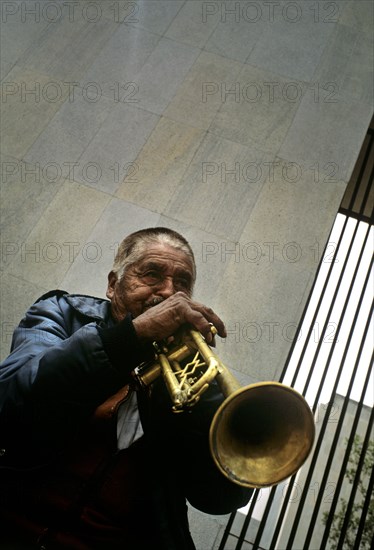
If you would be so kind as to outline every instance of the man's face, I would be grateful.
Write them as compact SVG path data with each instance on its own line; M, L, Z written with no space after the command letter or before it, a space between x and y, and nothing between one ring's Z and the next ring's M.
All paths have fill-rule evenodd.
M161 244L155 244L150 246L139 261L127 269L119 282L114 272L109 272L108 281L107 296L111 301L113 317L119 322L130 312L134 318L153 306L179 291L191 296L193 283L193 266L191 260L185 253L170 246Z

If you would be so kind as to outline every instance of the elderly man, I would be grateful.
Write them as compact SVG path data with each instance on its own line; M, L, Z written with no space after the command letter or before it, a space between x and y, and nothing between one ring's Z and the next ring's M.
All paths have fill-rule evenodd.
M140 391L134 386L132 373L139 364L154 357L153 342L170 338L182 325L191 324L212 344L211 322L220 336L225 337L224 324L211 309L191 299L195 276L194 256L188 243L181 235L165 228L152 228L139 231L125 238L119 248L113 268L108 277L107 300L55 291L42 296L29 310L14 333L11 353L0 369L0 480L1 486L0 507L2 548L9 548L161 550L190 550L194 548L188 526L186 499L196 508L211 514L227 513L245 504L251 492L227 481L215 467L209 453L208 434L211 419L223 398L216 385L212 385L190 412L174 414L162 380L157 380L150 391Z

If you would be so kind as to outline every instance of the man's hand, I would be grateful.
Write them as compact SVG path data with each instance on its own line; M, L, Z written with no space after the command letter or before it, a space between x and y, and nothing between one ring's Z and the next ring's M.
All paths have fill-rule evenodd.
M216 327L218 334L222 337L226 337L226 332L225 327L221 319L214 313L212 309L192 300L184 292L177 292L160 303L150 308L138 316L133 320L133 324L138 337L142 340L161 340L167 338L172 335L183 325L190 324L206 338L208 344L213 343L213 335L211 331L211 323Z

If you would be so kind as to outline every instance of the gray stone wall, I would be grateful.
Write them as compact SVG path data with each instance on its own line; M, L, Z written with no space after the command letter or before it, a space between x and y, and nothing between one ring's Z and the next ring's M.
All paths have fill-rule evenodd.
M28 306L42 293L53 288L105 296L106 278L118 243L129 232L152 225L165 225L184 233L195 249L199 275L195 297L211 305L227 323L228 339L217 343L217 350L243 383L279 377L325 244L372 115L372 3L366 0L325 2L262 2L140 1L128 3L103 1L68 3L39 1L2 3L2 218L1 355L8 354L12 331ZM212 549L223 520L192 513L192 528L199 550Z

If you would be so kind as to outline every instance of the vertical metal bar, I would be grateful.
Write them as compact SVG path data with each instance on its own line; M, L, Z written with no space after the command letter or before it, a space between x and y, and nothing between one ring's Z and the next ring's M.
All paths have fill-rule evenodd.
M341 282L352 248L355 236L358 226L358 222L357 222L342 269L339 279L337 283L337 287L332 298L328 313L326 319L312 364L315 365L322 343L327 326L327 322L330 317L337 296L338 288ZM324 419L317 443L315 448L313 458L309 470L305 486L308 487L315 468L321 446L327 423L326 419L327 419L332 406L331 402L330 402ZM296 515L294 520L289 539L289 544L292 545L295 538L307 494L306 488L303 490ZM313 409L314 411L316 409L328 369L328 364L324 370L319 388L317 392ZM352 284L346 297L344 306L339 323L337 331L337 337L341 327L341 322L346 310L352 288ZM306 385L309 384L310 378L309 375ZM335 347L336 338L333 344ZM361 254L363 252L364 246L361 251ZM367 234L368 237L369 230Z
M305 539L304 550L307 550L311 539L322 498L336 448L339 434L337 430L334 438L326 465L311 519L309 528ZM346 356L349 350L351 338L355 329L358 316L370 277L371 266L374 263L372 258L361 293L344 351L336 377L331 396L335 396L343 370ZM328 371L331 360L344 318L353 287L357 274L370 230L369 226L365 239L362 245L361 251L350 285L338 325L336 337L330 351L326 364L325 370ZM324 435L333 401L331 398L330 402L324 418L322 431ZM357 370L358 364L357 360L355 367ZM363 347L364 338L361 343ZM354 376L353 374L351 381L352 382Z
M346 509L345 516L341 530L341 534L337 546L337 550L340 550L343 546L344 540L353 506L358 487L361 472L363 464L365 458L365 454L369 443L371 432L374 420L374 409L372 409L371 415L361 453L355 476L349 501Z
M305 484L305 488L309 486L311 479L317 460L321 446L326 426L325 418L315 447L314 453ZM302 512L305 502L307 494L306 488L302 493L289 538L289 544L292 544L296 535ZM335 290L331 303L316 351L312 363L311 370L313 372L327 326L327 322L329 318L337 296L337 290ZM326 368L325 370L314 402L313 410L316 410L321 390L325 380L326 374ZM337 285L339 285L346 266L346 263L352 248L353 240L352 238L347 254ZM311 376L311 372L307 379L304 391L305 391L310 382ZM328 409L324 418L328 417L329 411L329 407ZM358 222L356 225L354 234L357 232ZM310 338L310 334L308 334L308 339ZM331 409L331 402L329 406Z
M309 372L304 387L303 394L304 396L309 386L323 341L328 325L328 321L334 306L338 292L353 246L354 239L359 225L357 221L356 224L341 272L338 280L336 286L324 324ZM317 306L315 314L309 330L306 342L304 346L306 349L310 339L310 336L322 302L324 298L327 286L330 278L337 252L337 250L332 262L319 300ZM312 409L315 411L317 406L320 392L318 392ZM339 239L339 246L341 242L348 218L346 218L343 230ZM327 371L326 368L319 387L322 388Z
M318 315L323 298L330 278L334 263L339 251L348 222L348 217L346 217L338 241L335 252L324 283L319 300L318 300L314 314L306 338L295 372L291 385L293 386L295 383L301 367L315 322ZM299 324L299 330L301 330L302 323L305 317L310 301L312 297L314 288L317 281L320 269L322 265L322 260L321 260L315 279L314 279L312 291L310 292L309 299L303 312L302 319ZM282 381L287 371L288 365L298 338L294 337L293 344L287 358L280 380ZM311 376L313 371L311 371L309 376ZM325 246L324 253L326 250Z
M308 346L333 270L335 261L340 250L347 227L348 216L371 223L363 214L368 199L373 178L374 168L371 173L359 207L360 213L356 214L352 210L360 192L359 187L363 187L366 181L365 171L369 160L374 139L374 133L369 131L370 139L365 151L351 198L348 209L340 209L346 216L334 253L333 259L327 273L308 331L293 377L291 385L295 385L303 365ZM308 548L313 533L325 486L348 406L351 401L350 397L357 374L360 357L362 353L370 323L370 317L365 327L347 392L344 401L322 483L307 534L304 549ZM294 520L286 548L292 550L302 511L304 507L308 490L318 457L329 417L333 404L331 399L326 411L313 458L305 481L305 485ZM304 388L303 393L305 395L314 373L317 359L320 353L321 347L338 294L338 290L346 270L359 224L357 223L353 234L325 322ZM316 275L294 339L281 374L280 381L285 378L297 342L315 290L323 261L323 258L319 263ZM369 369L353 423L351 433L339 478L338 487L342 484L349 459L349 448L352 444L360 417L365 395L370 379ZM274 550L280 535L288 509L289 501L293 487L293 476L277 519L269 550ZM276 487L272 490L256 534L252 549L257 550L264 532L271 508L274 504ZM347 354L347 349L353 337L353 331L364 294L362 291L348 339L331 395L335 397ZM357 537L354 550L359 550L374 481L373 474L370 479L369 490L366 496L357 533ZM236 550L241 550L246 536L258 495L254 495L250 508L242 527ZM326 524L321 548L325 547L340 492L336 491ZM332 350L328 357L314 404L313 409L317 406L327 377L327 373L332 357ZM224 550L236 514L232 514L218 550ZM334 339L338 336L353 286L352 282L345 300L344 307L340 314L338 333ZM351 507L353 505L357 487L351 491ZM364 243L357 264L359 265L365 245ZM346 525L349 520L347 515L345 519ZM366 277L364 288L368 282ZM361 458L362 462L364 458L363 452ZM356 268L354 278L358 269ZM373 421L371 416L371 426ZM368 237L367 233L365 243Z
M354 378L357 373L360 358L358 355L354 370L355 373L352 377L349 388L347 392L335 434L326 466L325 474L321 483L321 487L316 502L313 515L311 521L311 526L314 526L321 502L322 501L323 491L326 484L327 478L336 449L339 442L339 437L345 415L350 399L349 395L353 385ZM349 458L351 444L348 441L345 457L342 463L337 487L339 491L335 491L332 506L331 506L321 545L323 547L327 542L329 531L334 515L336 504L343 481L346 472L346 468ZM370 378L371 373L369 368L364 384L361 399L363 401ZM361 343L360 350L363 347L370 323L370 319L367 321L366 330ZM353 423L353 427L350 433L354 434L359 420L359 414ZM308 532L306 540L309 545L311 533ZM334 393L336 395L336 388Z
M264 529L267 521L268 515L272 505L277 487L276 485L275 487L273 487L269 496L263 516L262 516L260 524L258 528L255 540L253 544L253 550L257 550L259 548L259 544L261 540Z
M301 368L306 351L321 305L329 281L336 257L340 249L343 237L347 227L348 219L346 216L338 241L331 264L328 271L321 293L320 297L316 305L315 311L308 330L305 342L302 349L291 385L295 384L298 375ZM288 506L288 502L292 489L292 485L290 485L283 503L281 510L275 529L274 535L271 544L271 549L275 548L275 544L280 532L285 514ZM309 306L322 264L322 260L321 259L318 269L307 303L305 307L300 321L298 330L300 331ZM296 335L287 358L280 380L283 380L287 371L288 365L297 341L297 335ZM308 476L305 487L308 487L311 478ZM299 521L299 516L297 515L295 520ZM301 516L301 510L297 512ZM316 455L317 450L313 451Z
M318 279L322 264L322 261L320 261L317 270L316 274L314 278L311 290L308 297L303 311L301 317L297 330L294 337L289 351L281 374L279 380L281 383L284 378L287 372L288 366L294 350L296 344L301 331L303 322L311 301L314 289ZM305 350L303 349L297 368L297 373L300 366ZM336 256L340 246L341 239L340 237L334 256L334 260ZM344 229L347 224L347 217L344 224ZM329 238L327 242L330 240L331 232ZM343 229L342 233L345 231ZM324 254L326 246L323 253ZM309 335L311 332L307 334ZM329 268L332 269L332 267Z
M227 524L221 541L218 550L225 550L225 546L232 526L237 513L235 510L230 516L229 520Z
M329 308L316 350L304 388L304 392L306 392L311 380L312 374L320 352L331 314L335 304L338 293L353 247L354 242L359 226L359 222L356 221L355 227L348 249L336 286L333 296L331 299ZM313 408L315 411L318 404L320 395L328 370L329 369L325 367L318 390ZM351 283L344 305L344 313L341 314L341 320L346 310L353 286ZM369 226L365 239L365 244L368 237L370 228ZM360 257L361 258L364 250L364 246L362 246ZM336 342L337 335L333 343L334 348L336 343ZM355 273L356 274L359 266L356 266Z
M373 143L373 136L371 136L369 141L363 161L357 178L350 202L348 206L348 210L354 210L354 205L363 177L371 152L371 148ZM361 215L364 210L361 204L360 211ZM369 184L370 186L370 179Z
M335 436L327 465L326 466L318 497L315 505L313 514L307 535L304 548L308 548L309 543L312 535L316 518L322 498L323 493L337 444L339 431ZM335 394L339 382L352 335L355 328L356 322L365 292L365 289L369 278L369 274L363 286L363 290L357 308L356 314L351 327L350 332L341 362L340 368L338 372L333 391L333 394ZM260 541L269 510L267 509L265 517L263 517L258 534L256 539L254 549ZM352 287L357 273L360 260L359 259L351 284L351 289ZM327 421L329 416L329 411L326 411L325 419L327 425ZM273 536L271 547L275 547L275 537ZM286 500L287 503L293 486L289 487L289 494ZM362 247L362 252L364 250L367 238L367 236ZM332 348L328 361L329 364L333 350ZM361 350L365 342L364 337L361 344ZM350 293L348 293L346 303L348 303ZM274 535L279 536L279 528ZM369 325L369 319L368 321L366 331L367 332ZM353 377L351 383L353 386ZM371 272L368 269L368 274ZM343 312L342 317L345 316ZM283 516L281 520L283 522ZM360 257L361 260L362 253ZM268 508L270 508L269 503Z
M368 182L365 192L360 210L360 214L362 217L364 210L365 212L366 203L368 199L373 181L374 173L374 166L373 166Z
M277 541L282 527L287 508L289 500L294 484L295 479L296 477L296 473L290 480L286 494L284 498L284 502L281 508L277 523L276 524L272 539L268 550L274 550Z
M249 525L252 518L253 511L257 501L260 491L259 489L256 489L253 494L251 504L250 506L241 530L237 544L235 548L235 550L241 550L245 537Z
M363 386L359 403L358 402L356 413L352 425L345 454L342 462L341 469L337 483L337 487L339 491L335 491L333 499L327 519L321 545L323 548L327 543L329 533L334 517L336 507L340 493L340 491L346 472L347 465L349 461L350 452L358 424L366 391L371 377L371 369L369 368ZM370 318L368 318L365 329L364 337L363 337L357 358L355 368L360 360L360 353L362 350L364 342L364 338L368 331L370 324ZM347 408L350 399L349 395L353 385L353 376L343 405Z
M365 525L367 515L371 501L374 487L374 469L373 467L369 483L368 488L363 507L359 525L357 531L355 544L353 550L360 550L361 541ZM373 543L374 541L374 525L371 524L372 529L373 533Z

